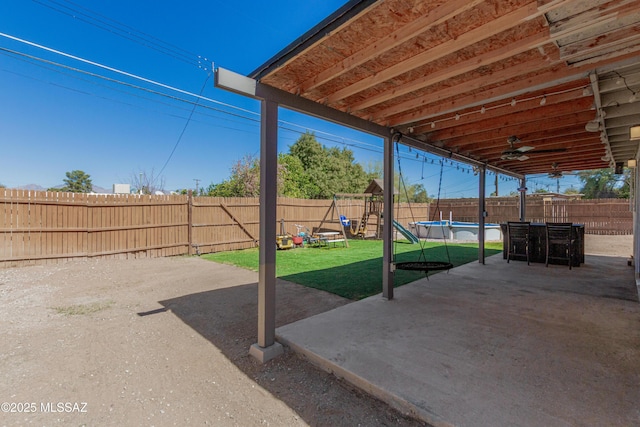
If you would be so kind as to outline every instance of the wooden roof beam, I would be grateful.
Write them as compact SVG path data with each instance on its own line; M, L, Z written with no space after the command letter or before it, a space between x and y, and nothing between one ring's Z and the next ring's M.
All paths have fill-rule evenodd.
M506 114L479 122L469 123L443 129L436 130L430 134L432 140L443 140L463 136L467 136L473 138L473 135L496 129L501 129L512 126L522 126L534 122L539 122L543 120L553 119L559 116L565 116L575 113L589 111L593 104L592 99L582 97L581 99L567 101L559 104L540 106L538 101L536 108L528 110ZM595 115L594 111L591 115Z
M543 72L531 75L507 84L492 87L484 91L446 100L439 97L437 93L404 103L405 110L410 112L403 115L396 116L389 120L389 124L396 127L403 126L415 126L416 122L424 121L430 123L433 118L441 115L459 111L468 108L480 107L484 104L488 104L494 102L505 101L509 102L512 98L517 98L529 93L555 87L561 84L576 80L584 81L584 87L590 87L589 79L585 80L586 74L582 69L574 69L568 68L563 64L556 64ZM420 103L424 104L429 103L419 110ZM412 110L410 102L416 105Z
M404 61L399 62L383 70L335 92L326 97L327 104L333 104L343 99L358 93L375 85L393 78L450 54L470 46L480 41L502 32L518 24L526 21L538 13L537 2L533 1L515 10L463 34L454 40L450 40L416 55Z
M569 124L565 127L557 128L549 128L545 126L539 126L531 132L521 132L503 135L497 132L493 133L494 137L480 140L478 135L474 140L463 137L461 137L445 141L441 144L460 152L473 151L484 148L485 146L498 145L500 141L507 148L507 138L514 134L522 140L525 145L530 141L537 143L554 138L561 137L580 138L589 136L596 137L598 134L587 133L582 122L575 124Z
M540 168L545 165L526 165L527 161L520 162L515 160L518 164L511 162L498 162L498 166L511 170L515 173L523 174L524 175L540 173ZM608 162L604 162L596 159L588 160L579 159L571 162L565 165L564 170L585 170L605 168L609 166ZM552 170L550 162L549 167L549 173Z
M374 96L369 97L364 101L351 104L352 111L359 111L419 90L489 65L511 58L516 55L523 53L548 43L548 28L543 28L537 33L501 48L483 53L467 60L452 65L452 66L419 79L413 80L403 85L393 87L393 89L386 91ZM380 115L394 114L394 111L402 111L394 107L389 108L390 111L383 110ZM401 103L399 108L405 107ZM457 88L459 92L462 88Z
M499 129L495 129L485 132L474 134L472 138L465 135L460 135L450 139L432 140L431 142L441 141L446 146L455 146L466 145L463 141L473 141L473 143L478 143L502 138L506 141L509 136L514 135L519 136L523 134L539 131L543 127L547 130L554 130L558 131L565 128L581 125L584 133L584 124L594 118L594 112L588 111L559 116L542 122L538 121L522 124L515 124Z
M560 57L564 60L571 62L572 58L588 56L603 50L608 51L613 50L621 44L625 44L630 42L634 44L638 43L640 39L640 21L620 30L606 33L601 35L572 43L560 47Z
M555 40L568 37L576 34L585 32L597 26L600 26L614 21L629 14L637 12L640 6L640 0L613 0L604 4L598 4L587 10L556 22L551 22L549 26L550 33Z
M394 117L392 121L386 121L389 125L397 128L403 126L411 126L422 120L428 121L432 117L462 110L466 108L471 108L517 96L533 91L555 86L578 78L582 79L596 66L601 67L637 57L636 50L640 50L640 48L611 54L593 61L588 61L568 68L563 64L556 64L544 73L538 73L533 76L529 76L524 79L479 93L446 101L438 97L438 92L410 101L415 104L409 106L409 102L402 104L408 112L412 108L425 107L402 116Z
M431 123L435 122L438 130L470 123L478 123L508 114L526 111L541 107L540 103L544 95L545 101L545 106L549 106L577 100L585 97L584 89L586 84L581 81L571 82L571 86L579 86L573 89L569 88L552 88L549 94L545 94L544 92L532 94L526 99L521 99L513 106L508 102L490 104L485 106L485 112L476 107L472 109L461 111L459 119L455 121L455 115L449 115L436 117L424 123L413 125L414 132L419 133L432 132ZM568 92L554 93L561 90L565 90Z
M565 148L568 150L574 147L603 146L600 140L590 135L586 136L582 135L571 138L569 137L564 137L564 140L554 138L546 141L532 141L527 139L526 142L521 143L520 146L533 146L537 149L541 150L561 148ZM498 144L489 145L473 151L474 155L481 157L489 157L495 155L501 155L501 153L509 147L505 140Z
M368 61L372 58L380 55L425 32L451 18L475 7L485 0L455 0L447 2L443 5L431 11L427 16L417 19L374 43L364 48L300 84L298 89L303 95L323 84L348 72Z
M577 155L570 158L563 159L559 159L557 155L543 156L537 156L533 153L527 160L521 161L517 160L503 161L501 160L494 163L505 164L511 163L515 164L514 168L520 167L534 169L544 168L547 164L551 170L551 164L554 163L562 164L563 168L571 168L582 163L595 156L593 160L594 164L608 163L602 161L600 157L604 155L605 151L601 150L587 153L583 156Z

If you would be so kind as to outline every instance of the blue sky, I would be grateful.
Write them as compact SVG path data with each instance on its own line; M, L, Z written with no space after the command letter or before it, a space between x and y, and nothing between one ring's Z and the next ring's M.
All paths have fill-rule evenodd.
M12 188L33 184L49 187L61 185L67 171L79 169L89 174L94 184L110 190L113 183L130 183L133 176L142 172L162 176L165 190L173 190L217 183L228 177L232 164L244 155L259 155L258 102L214 88L211 63L246 75L345 3L339 0L205 1L160 2L154 1L4 0L0 23L0 129L0 183ZM347 146L364 166L382 160L382 142L377 138L282 109L278 148L285 152L305 130L313 131L323 145ZM431 196L438 193L440 167L436 157L401 148L401 166L406 183L422 183ZM477 193L477 179L467 164L444 163L441 197L474 197ZM14 37L207 98L195 104L195 97L66 57L7 37ZM527 182L530 190L540 187L555 191L557 181L535 176ZM498 185L501 196L515 190L519 183L499 176ZM560 179L560 190L579 185L574 177ZM487 176L487 192L494 191L495 176Z

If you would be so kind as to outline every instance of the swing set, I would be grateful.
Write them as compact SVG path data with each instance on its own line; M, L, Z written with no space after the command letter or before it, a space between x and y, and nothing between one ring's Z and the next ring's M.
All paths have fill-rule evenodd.
M353 238L379 238L382 234L382 216L383 196L382 181L378 179L373 179L364 193L338 193L334 194L332 202L316 230L322 231L325 224L339 224L340 230L346 240L347 236ZM357 217L360 219L352 219L348 217L352 213L354 200L362 199L362 216Z
M435 261L427 259L425 252L426 240L420 238L420 253L417 260L410 261L396 262L397 240L394 245L393 262L395 269L415 271L423 271L427 276L430 271L441 271L453 268L451 261L446 239L444 237L444 245L447 256L447 260ZM404 181L401 164L401 158L399 152L399 141L402 135L398 133L392 138L396 140L396 154L398 165L399 179L400 185L404 192L407 202L412 220L415 224L416 221L409 198L407 186ZM441 159L440 164L440 168L438 189L438 193L436 201L436 207L432 210L432 222L434 214L439 211L439 204L442 185L444 163ZM399 203L397 203L397 211L399 214Z

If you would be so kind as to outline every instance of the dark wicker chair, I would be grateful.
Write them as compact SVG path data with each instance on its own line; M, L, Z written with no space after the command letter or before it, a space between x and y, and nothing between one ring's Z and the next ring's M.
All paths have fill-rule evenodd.
M563 260L567 261L570 269L572 268L573 260L573 249L577 239L575 235L574 235L572 223L546 223L546 266L548 267L550 259Z
M518 251L519 248L524 248L524 254L526 257L528 266L530 262L529 246L530 240L530 222L507 222L507 237L508 241L507 254L507 263L512 259L513 255L523 255L522 251Z

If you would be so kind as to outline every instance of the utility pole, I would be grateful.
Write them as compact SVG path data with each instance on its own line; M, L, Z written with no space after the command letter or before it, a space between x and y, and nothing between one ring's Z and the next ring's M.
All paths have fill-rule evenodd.
M202 180L198 179L194 179L194 181L196 182L195 191L196 196L198 193L199 182Z

